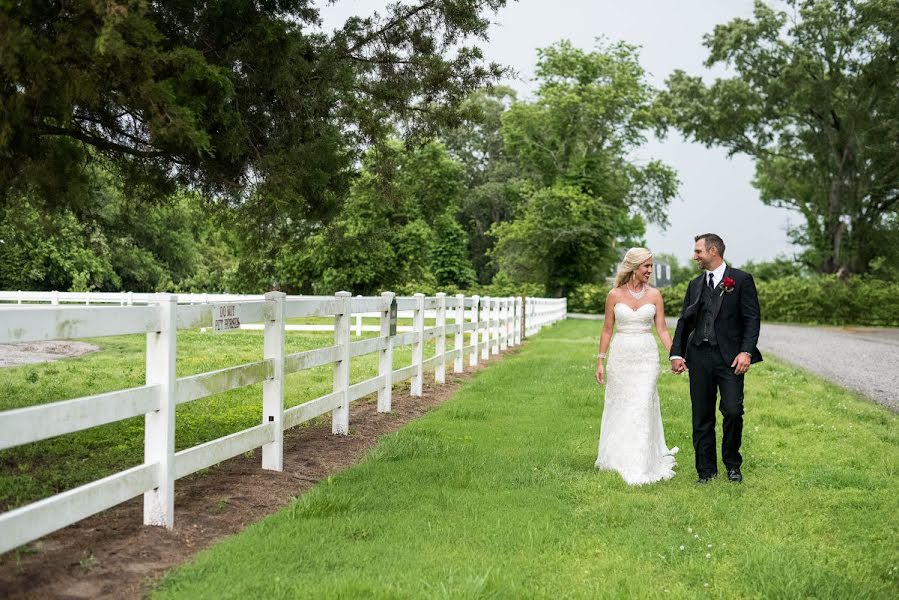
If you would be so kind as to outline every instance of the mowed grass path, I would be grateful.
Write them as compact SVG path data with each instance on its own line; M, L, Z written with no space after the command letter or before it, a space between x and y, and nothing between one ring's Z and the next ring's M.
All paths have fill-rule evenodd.
M743 486L720 480L702 487L694 484L687 379L664 374L659 382L668 444L682 447L678 476L668 482L630 488L615 474L593 470L603 395L592 379L598 323L567 321L537 335L518 353L481 372L442 407L384 439L364 462L322 483L283 510L198 556L195 561L171 573L154 593L154 598L549 597L604 598L899 598L899 429L896 415L772 359L753 369L748 384Z

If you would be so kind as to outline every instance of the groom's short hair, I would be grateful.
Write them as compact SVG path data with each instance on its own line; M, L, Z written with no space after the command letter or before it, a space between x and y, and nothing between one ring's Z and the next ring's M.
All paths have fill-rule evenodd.
M706 234L697 235L694 239L694 241L705 240L706 248L715 247L719 256L723 258L725 250L725 245L721 237L713 233L704 233Z

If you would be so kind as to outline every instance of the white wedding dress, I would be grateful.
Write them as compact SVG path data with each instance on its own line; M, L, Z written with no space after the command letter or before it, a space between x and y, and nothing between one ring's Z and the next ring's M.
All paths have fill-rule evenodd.
M668 449L665 442L657 385L660 367L659 355L652 329L656 311L654 304L645 304L634 310L624 303L617 303L614 308L617 330L610 344L606 369L607 378L601 426L598 457L595 466L600 469L617 471L629 485L639 485L672 478L675 474L673 468L676 464L674 457L679 448Z

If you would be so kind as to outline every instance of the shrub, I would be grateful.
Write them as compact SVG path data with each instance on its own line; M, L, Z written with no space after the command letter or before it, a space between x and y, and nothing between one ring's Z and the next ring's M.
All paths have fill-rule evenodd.
M842 280L830 274L812 277L791 276L769 281L756 281L763 321L828 325L899 326L899 283L892 283L865 277L852 277ZM666 316L679 317L688 282L673 287L661 289L664 300Z

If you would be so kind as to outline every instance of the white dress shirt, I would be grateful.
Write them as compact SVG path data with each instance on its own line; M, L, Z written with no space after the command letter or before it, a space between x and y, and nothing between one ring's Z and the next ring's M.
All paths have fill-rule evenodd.
M723 261L716 269L712 271L704 270L704 284L708 286L709 273L713 273L713 288L717 286L723 279L725 270L727 266Z

